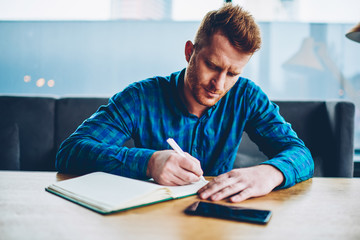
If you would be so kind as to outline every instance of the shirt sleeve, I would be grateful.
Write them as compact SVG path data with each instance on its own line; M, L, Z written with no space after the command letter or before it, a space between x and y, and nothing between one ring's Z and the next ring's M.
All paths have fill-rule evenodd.
M279 108L276 104L272 103L259 87L253 85L247 93L250 107L248 121L246 124L245 130L253 141L257 144L259 148L269 159L269 160L262 163L274 166L281 171L284 177L284 182L277 188L287 188L292 186L299 182L309 179L313 176L314 168L314 163L311 154L309 150L291 127L279 113Z
M60 172L79 173L81 174L96 171L102 171L133 178L144 179L146 178L147 163L154 151L149 149L139 148L128 148L122 145L133 136L137 130L136 112L139 112L139 101L136 94L133 94L135 88L129 88L109 99L108 105L100 107L99 110L88 119L84 121L72 135L62 143L56 157L56 167Z

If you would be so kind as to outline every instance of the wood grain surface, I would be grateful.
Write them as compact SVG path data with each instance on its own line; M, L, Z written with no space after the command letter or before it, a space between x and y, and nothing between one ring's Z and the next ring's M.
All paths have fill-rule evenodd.
M66 200L45 191L46 187L54 182L70 178L75 176L51 172L0 171L0 239L126 239L261 239L360 239L360 178L314 178L296 185L288 189L275 191L263 197L250 199L233 205L272 210L273 214L270 222L266 225L261 225L218 219L186 215L182 212L189 205L199 199L195 196L165 202L108 215L99 214ZM222 204L232 204L225 201L221 201Z

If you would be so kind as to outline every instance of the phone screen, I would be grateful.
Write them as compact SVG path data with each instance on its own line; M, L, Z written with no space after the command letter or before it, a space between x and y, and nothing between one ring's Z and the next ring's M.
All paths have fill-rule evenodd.
M185 209L185 213L192 215L207 216L239 221L257 223L262 224L266 224L269 220L271 216L271 211L267 210L263 210L246 208L237 206L233 206L217 204L205 202L197 201Z

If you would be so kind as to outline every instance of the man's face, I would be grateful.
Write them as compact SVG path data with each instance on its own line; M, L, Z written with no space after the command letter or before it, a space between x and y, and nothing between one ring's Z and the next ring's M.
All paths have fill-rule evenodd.
M185 49L186 58L189 64L186 70L184 81L184 93L185 101L189 111L194 114L199 116L209 107L210 107L217 103L232 87L236 82L250 58L253 54L246 54L240 52L232 46L227 37L219 33L215 33L212 38L212 42L200 49L195 50L193 45L189 40L187 43Z

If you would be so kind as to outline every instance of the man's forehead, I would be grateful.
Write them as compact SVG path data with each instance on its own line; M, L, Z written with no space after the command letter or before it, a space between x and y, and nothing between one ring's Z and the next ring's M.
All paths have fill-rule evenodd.
M219 54L215 51L209 51L210 54L205 54L205 59L211 63L219 67L226 68L235 73L241 73L244 66L244 62L243 59L239 61L232 59L227 58L223 55Z

